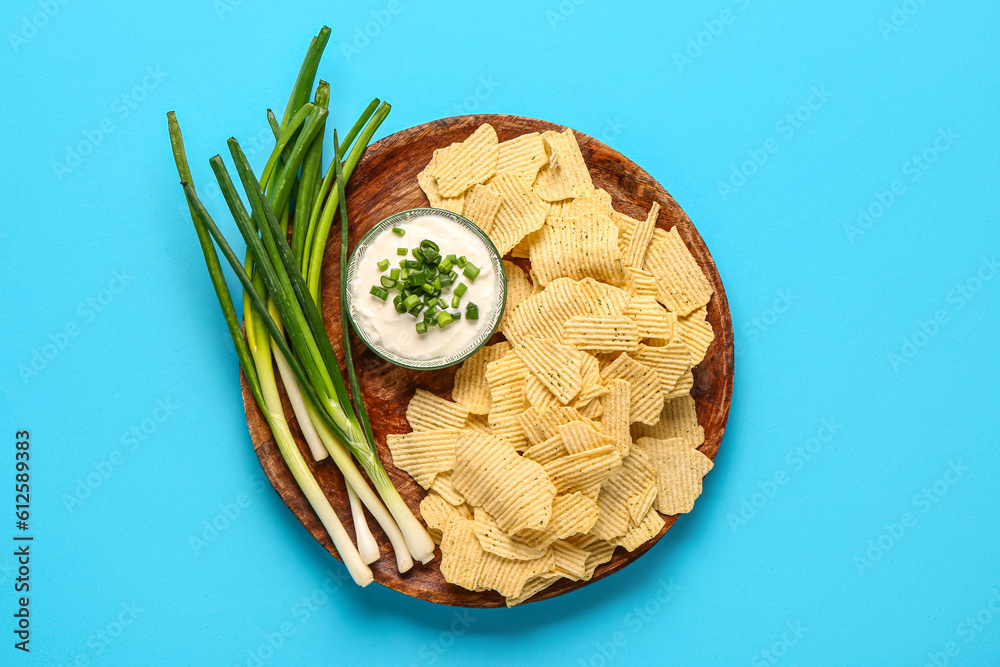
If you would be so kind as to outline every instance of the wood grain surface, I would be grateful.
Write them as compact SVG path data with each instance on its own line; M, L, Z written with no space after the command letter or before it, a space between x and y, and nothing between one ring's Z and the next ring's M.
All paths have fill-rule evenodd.
M653 199L662 205L658 226L667 229L675 226L715 289L707 312L716 336L701 364L695 368L692 394L696 401L698 418L707 438L700 450L714 460L722 439L730 407L734 372L733 330L727 300L716 265L697 230L670 194L643 169L610 147L589 136L575 132L595 186L603 188L612 195L615 210L643 220ZM347 187L351 250L366 231L387 216L400 210L429 205L417 184L416 175L429 162L433 150L464 139L483 123L491 123L502 142L527 132L565 129L550 122L517 116L480 114L446 118L400 131L370 146ZM380 456L391 479L415 514L425 493L407 474L392 467L385 435L410 431L403 413L417 386L449 399L455 368L436 371L414 371L395 366L374 355L354 336L352 342L363 396L370 415ZM382 550L382 558L371 566L376 582L410 596L442 604L476 608L504 606L504 599L494 591L474 592L445 582L440 572L440 551L428 565L416 564L410 572L398 574L385 536L369 515L369 523ZM249 431L262 467L283 501L317 541L336 557L332 542L293 479L241 373L242 390ZM343 480L330 458L314 464L285 396L285 410L298 444L334 508L352 536L353 524ZM323 316L335 351L342 348L339 308L339 220L331 234L323 270ZM591 582L609 576L645 554L671 527L676 517L668 517L660 535L630 553L619 547L611 561L598 568ZM590 582L562 580L530 599L536 601L568 593Z

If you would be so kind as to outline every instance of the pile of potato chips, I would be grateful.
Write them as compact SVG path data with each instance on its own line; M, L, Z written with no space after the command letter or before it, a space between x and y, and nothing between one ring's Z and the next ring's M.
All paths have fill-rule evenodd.
M609 193L595 188L572 130L526 134L501 143L492 127L485 123L464 141L436 151L417 179L432 205L463 214L487 232L502 254L530 259L530 279L518 265L505 260L509 297L500 330L507 340L482 348L457 370L451 402L418 388L405 413L413 433L387 436L394 465L410 474L428 493L419 511L442 551L441 570L446 580L471 590L497 590L510 606L522 602L562 578L588 580L619 546L631 551L657 535L665 523L661 516L690 512L713 462L697 449L706 440L690 394L693 367L702 361L714 335L705 313L713 288L675 230L656 228L660 206L654 201L644 221L614 211Z

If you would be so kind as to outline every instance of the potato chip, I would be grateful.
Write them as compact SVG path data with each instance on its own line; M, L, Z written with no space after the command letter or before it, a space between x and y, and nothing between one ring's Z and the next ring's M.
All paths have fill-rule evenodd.
M620 250L617 243L617 231L608 216L590 213L571 218L549 218L533 240L529 253L534 274L542 286L546 286L557 278L566 277L577 279L591 277L615 285L624 282L625 273Z
M522 449L526 442L525 437L515 417L525 408L525 386L528 370L518 355L511 350L502 359L488 363L485 376L491 395L491 407L488 417L488 422L495 435L508 441L516 448Z
M591 534L606 540L622 535L628 530L631 519L630 502L634 497L644 495L650 485L654 485L656 481L656 471L647 457L630 455L624 458L619 469L602 484L597 501L600 517L591 530Z
M449 519L443 530L441 542L441 560L440 569L443 576L447 582L475 591L477 570L485 553L482 549L473 532L473 521L457 516Z
M563 340L581 350L596 352L634 351L638 349L640 336L636 322L624 315L616 316L599 316L579 315L571 318L564 323Z
M406 420L414 431L422 431L446 428L462 428L469 414L468 410L459 404L448 401L422 389L418 388L408 406L406 412Z
M478 350L462 364L456 372L452 394L454 400L472 414L485 415L489 413L491 405L491 397L485 375L488 364L501 358L510 351L511 347L507 341L502 341L493 345L484 346Z
M392 462L395 467L406 472L425 489L430 488L436 475L440 472L451 470L455 464L455 443L460 429L449 428L423 431L416 431L406 434L389 434L386 439L386 443L392 455Z
M713 467L713 461L697 449L693 448L682 438L670 438L661 440L649 438L640 438L634 445L645 451L656 471L658 490L655 506L658 511L666 515L674 515L690 512L696 499L702 492L702 479Z
M578 394L582 386L582 370L583 356L578 350L549 338L530 337L514 343L514 350L529 370L562 404L566 404Z
M613 557L616 546L591 535L578 535L580 536L569 537L566 541L580 548L586 549L589 553L586 565L586 571L583 580L588 580L592 578L597 567L610 561Z
M526 528L537 530L543 529L549 520L555 488L540 464L518 455L510 444L502 439L465 430L460 434L456 443L456 464L452 479L455 488L464 495L473 506L482 507L493 517L502 530L512 535Z
M564 540L555 540L551 546L555 559L554 572L572 581L581 580L586 574L586 565L589 551L579 548Z
M630 235L623 259L626 266L642 269L647 249L650 243L660 210L660 205L654 201L646 219L635 226Z
M504 332L508 339L515 340L525 339L530 336L554 338L561 341L564 322L574 315L581 314L590 314L589 306L579 282L567 278L557 280L551 283L542 291L529 297L511 314Z
M686 316L677 318L680 337L689 350L693 366L698 364L703 360L707 350L714 338L714 332L710 323L706 321L707 313L706 307L702 306Z
M529 442L533 445L538 444L558 434L557 427L575 420L585 421L596 427L590 420L584 419L575 408L568 406L558 406L541 410L530 408L516 418Z
M637 296L632 297L624 311L624 315L635 321L639 338L644 339L649 338L670 340L674 335L674 324L677 318L672 312L667 310L652 296Z
M602 189L598 189L593 192L582 195L572 199L553 203L549 216L575 217L582 214L591 213L604 215L610 217L613 211L611 195Z
M547 201L555 201L574 198L594 191L593 183L573 130L568 128L562 132L546 131L543 136L550 161L538 173L533 187L538 196Z
M525 389L525 398L530 406L540 409L561 405L559 401L537 377L529 374L526 380Z
M466 140L438 155L439 161L435 174L439 193L443 197L456 197L478 183L483 183L496 173L498 156L498 140L495 130L488 124L483 124Z
M452 505L459 506L465 504L465 498L460 492L455 489L452 483L453 472L449 471L437 474L431 487L431 491L435 492L442 498Z
M519 595L506 597L506 603L508 608L521 604L559 580L561 576L557 574L543 574L533 576L528 579Z
M687 395L670 400L667 400L657 422L651 426L640 424L633 424L631 428L634 440L644 437L658 439L666 439L674 437L682 437L692 447L697 447L705 442L704 430L698 423L694 399Z
M664 394L664 399L668 400L689 394L693 386L694 382L693 373L691 369L689 369L682 374L677 383L671 391Z
M548 158L541 134L537 132L530 132L499 144L499 154L497 166L497 173L514 175L522 179L530 187L533 183L539 169L548 164Z
M468 193L463 193L464 199L464 204L461 211L456 211L475 224L488 235L493 226L496 214L502 202L502 196L488 186L476 184Z
M489 187L503 197L502 201L498 209L489 235L501 256L506 255L523 239L529 234L542 228L548 211L548 204L537 197L525 183L517 177L507 174L499 174L492 180Z
M686 346L678 340L672 340L668 345L657 347L641 345L638 351L630 355L638 362L654 369L660 378L660 388L665 396L676 386L679 380L690 367L691 363L690 356Z
M531 445L524 451L523 456L542 465L562 457L569 453L566 449L561 435L557 434L537 444Z
M601 484L621 466L621 458L613 444L563 456L544 465L545 471L559 493L567 493L585 490L594 485Z
M657 536L666 522L655 511L651 509L638 524L632 522L627 532L622 536L614 540L613 543L623 547L630 552Z
M507 295L504 318L499 328L503 331L508 320L515 309L532 294L533 287L523 269L509 261L503 260L504 265L507 278Z
M610 379L607 384L608 393L601 398L603 409L602 422L604 433L611 437L621 457L628 456L631 443L630 426L630 395L631 385L627 380L619 379Z
M452 517L469 519L473 518L472 510L464 503L457 506L453 505L440 496L437 492L431 490L420 503L419 513L427 527L432 538L436 544L440 544L444 528Z
M572 421L557 428L567 452L573 454L614 444L614 439L602 433L592 426L582 421Z
M440 157L442 153L448 150L448 148L434 150L431 159L422 171L418 174L417 179L418 184L427 197L431 207L440 208L442 198L438 189L436 179L436 172L440 164Z
M551 573L554 569L555 563L554 553L550 550L541 558L530 560L510 560L484 551L475 576L476 586L495 590L506 597L516 597L520 594L528 580L535 576Z
M590 402L605 395L608 391L607 387L598 383L594 383L585 389L581 391L577 398L577 403L586 402ZM596 367L596 358L588 355L586 359L593 359ZM599 379L599 368L597 378ZM575 407L579 410L578 405L573 407ZM583 381L586 385L586 380Z
M522 533L523 538L535 547L546 547L557 539L566 539L576 535L586 533L592 529L600 514L596 501L588 497L580 491L568 494L558 495L553 499L552 512L549 522L545 529L538 531L527 530Z
M635 360L626 353L622 353L618 358L603 369L601 374L602 380L606 383L612 379L623 379L630 382L630 420L634 422L638 421L647 424L654 424L658 418L663 404L663 393L660 388L660 381L659 374L652 368Z
M596 399L590 399L585 401L581 401L577 400L574 405L580 413L582 415L592 420L597 420L603 415L603 407L600 401Z
M530 560L546 556L546 549L534 548L522 539L511 536L502 531L493 519L483 509L475 508L474 517L473 531L484 551L512 560Z
M657 298L669 309L677 313L678 317L686 315L709 302L713 289L674 226L667 234L665 238L659 240L655 238L648 248L643 268L652 273L657 280L658 290Z
M622 288L596 280L592 277L588 276L579 281L579 289L583 296L584 302L588 313L612 316L622 314L630 298L627 292Z
M645 488L628 499L629 512L632 522L638 523L653 506L658 492L658 487L654 480ZM641 452L642 450L636 449L635 452Z
M469 418L466 421L464 428L487 434L492 434L492 430L489 425L485 417L481 415L470 414Z
M626 266L626 272L624 288L633 299L636 297L651 297L655 299L658 293L657 283L655 277L648 271L634 267Z

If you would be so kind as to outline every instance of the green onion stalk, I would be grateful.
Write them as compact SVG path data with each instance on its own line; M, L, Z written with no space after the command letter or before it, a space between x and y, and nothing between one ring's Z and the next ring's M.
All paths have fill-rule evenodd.
M266 385L273 384L273 373L270 364L258 366L244 337L229 292L213 242L213 236L223 244L223 250L231 264L239 265L241 282L248 288L248 300L256 297L256 307L264 312L264 304L253 288L253 284L198 199L193 188L189 166L187 162L180 127L173 112L168 112L168 123L173 153L177 168L188 202L189 209L216 294L223 312L239 361L252 393L274 436L280 452L294 478L329 535L353 579L359 586L366 586L373 581L372 572L359 553L309 468L292 436L282 410L269 409L274 397L264 394L271 391Z
M326 527L355 580L364 585L372 577L366 565L379 557L377 545L368 528L361 505L367 507L391 541L401 573L412 566L411 556L426 563L433 555L433 542L392 485L378 457L363 404L344 324L345 354L354 402L353 406L320 316L319 275L328 234L340 203L342 231L342 271L346 266L346 183L390 106L374 99L341 144L334 135L335 157L320 185L323 134L329 98L329 85L320 80L314 103L307 102L321 53L330 33L326 27L311 45L280 125L269 111L277 142L258 182L235 139L229 139L230 151L252 212L248 215L219 155L210 161L231 212L248 247L243 263L239 262L201 204L192 186L176 119L170 114L171 137L182 182L216 290L225 285L211 239L215 239L244 287L245 342L227 293L218 295L246 377L290 469ZM345 476L359 549L355 549L322 493L295 444L282 409L272 364L276 364L303 434L316 460L329 453ZM350 457L359 461L384 502L372 491ZM300 224L293 224L291 247L286 234L293 214Z

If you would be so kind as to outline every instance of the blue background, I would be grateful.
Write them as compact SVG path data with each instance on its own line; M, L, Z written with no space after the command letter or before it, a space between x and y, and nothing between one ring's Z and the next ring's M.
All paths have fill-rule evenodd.
M10 0L2 20L2 220L0 224L0 480L13 476L14 430L32 431L32 638L30 659L12 648L14 558L2 547L0 660L61 664L359 664L366 659L388 664L738 664L1000 664L1000 519L997 512L1000 281L990 263L998 258L1000 55L997 3L718 0L700 3L505 2L489 4L368 0L301 7L252 0L101 4ZM263 480L246 429L231 351L170 159L164 112L176 108L199 184L209 180L208 160L231 134L253 148L258 169L270 148L264 108L283 109L306 44L324 22L334 31L319 74L333 85L332 120L345 129L373 95L395 105L379 136L447 115L499 111L553 120L600 138L647 168L682 204L711 248L727 289L738 345L734 399L726 437L697 507L636 565L570 596L517 609L459 613L384 590L341 583L343 569L310 538ZM12 482L3 481L0 541L14 532ZM209 208L225 218L221 197L206 194ZM210 521L228 526L197 545Z

